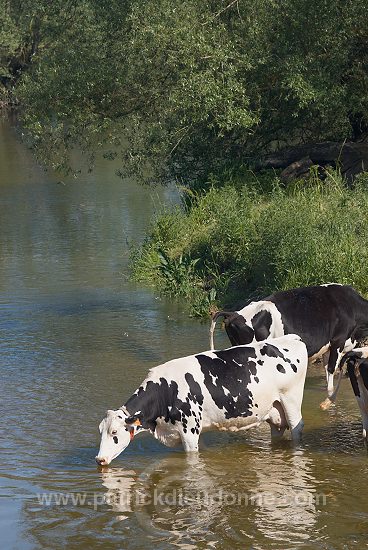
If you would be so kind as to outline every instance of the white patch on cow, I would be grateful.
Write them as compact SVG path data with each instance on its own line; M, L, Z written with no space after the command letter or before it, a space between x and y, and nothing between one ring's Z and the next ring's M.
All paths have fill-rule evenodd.
M212 382L215 386L217 382L217 380L218 378L211 373L209 373L210 376L212 380Z
M345 353L349 351L351 351L356 347L357 343L357 341L350 338L347 340L346 341L344 347L342 351Z

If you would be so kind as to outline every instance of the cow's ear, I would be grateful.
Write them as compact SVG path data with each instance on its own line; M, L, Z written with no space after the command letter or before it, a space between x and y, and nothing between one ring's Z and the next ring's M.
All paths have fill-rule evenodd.
M104 420L102 420L99 425L99 431L101 435L103 430L104 424Z

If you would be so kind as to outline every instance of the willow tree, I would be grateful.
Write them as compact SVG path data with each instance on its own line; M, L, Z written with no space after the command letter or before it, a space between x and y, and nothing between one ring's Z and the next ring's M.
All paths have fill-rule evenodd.
M129 171L163 180L174 177L184 178L188 181L226 164L251 163L266 151L290 144L328 140L361 140L366 136L368 121L368 29L365 0L317 0L312 3L305 0L189 0L185 2L177 0L83 0L78 2L60 3L35 2L26 8L37 14L37 44L25 69L12 88L13 102L20 105L20 115L40 156L58 167L64 166L68 149L77 145L87 150L102 147L105 155L121 157L122 175ZM28 3L4 1L6 18L16 27L18 23L14 14L21 12Z

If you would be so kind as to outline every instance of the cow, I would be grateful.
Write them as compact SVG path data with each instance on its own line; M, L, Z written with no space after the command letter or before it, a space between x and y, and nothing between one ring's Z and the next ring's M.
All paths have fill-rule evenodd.
M101 442L96 460L99 465L107 465L125 449L138 432L149 431L157 440L170 447L182 443L185 451L197 451L200 432L213 429L235 431L250 429L265 420L271 425L271 437L282 436L287 426L291 431L292 439L296 441L300 438L303 425L301 407L308 359L306 346L297 335L287 335L277 339L270 339L245 346L238 346L219 351L209 351L172 360L151 369L146 379L122 407L117 410L109 410L100 424Z
M339 367L342 373L344 364L347 363L347 371L352 387L355 396L362 416L363 432L363 438L368 446L368 347L363 347L361 348L356 348L343 356L340 362Z
M353 349L368 328L368 301L358 294L351 286L336 284L327 284L275 292L263 300L251 303L239 311L219 311L213 316L210 331L210 348L214 349L213 335L217 319L223 316L226 331L232 345L247 344L267 338L274 338L291 333L298 334L306 345L310 362L322 357L329 352L326 368L327 387L329 396L333 395L333 378L336 367L343 354ZM326 409L331 402L328 398L321 406Z

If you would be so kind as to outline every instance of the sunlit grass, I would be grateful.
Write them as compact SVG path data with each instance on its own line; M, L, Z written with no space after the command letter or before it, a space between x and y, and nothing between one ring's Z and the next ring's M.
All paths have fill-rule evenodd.
M172 296L185 298L192 314L205 316L212 307L230 305L279 290L300 286L331 282L350 284L364 294L368 295L368 188L366 175L362 175L353 189L347 187L337 172L330 172L324 183L313 178L285 189L271 173L267 193L261 193L254 184L254 179L213 187L206 193L186 196L185 206L161 215L153 224L149 235L141 248L135 252L132 264L134 277L153 284Z

